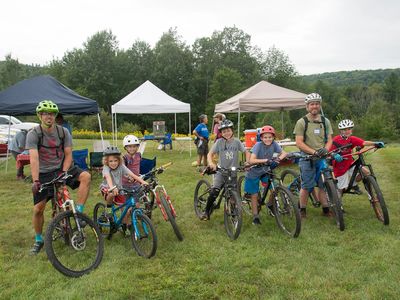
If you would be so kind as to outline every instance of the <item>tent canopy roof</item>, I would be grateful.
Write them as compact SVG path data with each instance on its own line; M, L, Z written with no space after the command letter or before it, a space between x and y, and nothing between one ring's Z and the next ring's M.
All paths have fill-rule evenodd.
M49 75L44 75L42 76L37 76L30 79L23 80L8 88L0 93L0 113L10 115L35 115L37 104L43 100L52 100L58 105L60 112L64 114L83 115L97 114L99 110L97 102L88 98L82 96L65 86Z
M305 107L304 99L307 95L302 93L278 86L265 81L260 81L260 82L223 102L216 105L215 112L265 112L287 110L300 109Z
M150 114L173 113L183 113L190 112L190 104L182 102L170 96L149 81L148 80L141 85L129 94L112 106L112 113L141 114Z

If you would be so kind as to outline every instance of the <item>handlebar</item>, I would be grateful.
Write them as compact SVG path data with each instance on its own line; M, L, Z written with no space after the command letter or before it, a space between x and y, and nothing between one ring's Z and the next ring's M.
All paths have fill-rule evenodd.
M211 169L210 167L206 167L201 173L201 175L207 174L208 175L214 174L218 171L227 172L241 172L246 171L244 170L248 168L246 167L238 167L224 168L218 165L216 166L216 170Z
M144 178L150 175L160 174L163 173L164 170L173 164L172 162L169 162L156 169L148 172L148 173L140 175L141 178Z
M327 158L333 154L340 152L342 149L347 148L352 146L352 144L350 143L348 144L347 144L332 150L333 151L330 151L325 155L321 157L315 154L308 154L304 155L299 152L292 152L287 155L285 159L297 159L301 158L306 160L310 160L323 158Z
M48 182L41 184L39 191L40 192L45 188L46 188L53 185L57 183L65 183L66 180L74 176L70 175L72 174L68 174L68 172L63 172L52 180Z
M379 149L374 146L370 146L372 147L365 148L363 149L359 147L356 147L356 152L343 155L343 157L346 157L356 155L360 155L371 150L374 150L375 151Z

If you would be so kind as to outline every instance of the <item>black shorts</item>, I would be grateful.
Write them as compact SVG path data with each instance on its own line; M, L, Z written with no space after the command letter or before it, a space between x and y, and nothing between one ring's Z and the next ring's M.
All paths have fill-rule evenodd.
M79 179L79 175L84 171L75 165L68 170L68 174L69 174L73 175L66 182L66 183L70 188L74 189L78 188L80 184ZM34 195L33 198L34 205L44 200L49 201L54 195L54 191L53 187L44 188L41 192ZM42 183L46 183L52 180L60 174L61 170L62 169L59 169L54 171L46 173L40 173L39 176L39 181Z
M199 155L206 156L208 153L208 140L204 140L206 139L202 140L202 142L200 146L198 146L197 150L197 154Z

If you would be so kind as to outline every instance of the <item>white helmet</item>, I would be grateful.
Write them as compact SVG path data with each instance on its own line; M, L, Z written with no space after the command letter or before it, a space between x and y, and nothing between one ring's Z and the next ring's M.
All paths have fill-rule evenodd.
M312 93L308 95L305 98L305 103L308 104L310 102L322 102L322 97L317 93Z
M342 130L348 128L353 128L354 126L354 122L349 119L345 119L341 121L340 121L338 125L338 129Z
M123 142L123 146L125 147L129 145L140 145L140 141L139 140L136 136L132 135L128 135L124 137Z

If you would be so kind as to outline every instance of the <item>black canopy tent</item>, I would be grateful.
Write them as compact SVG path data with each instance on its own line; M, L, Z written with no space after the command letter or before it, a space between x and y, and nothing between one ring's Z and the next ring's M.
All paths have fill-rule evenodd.
M101 138L103 140L102 130L98 105L96 101L82 96L67 87L49 75L43 75L23 80L8 88L0 92L0 114L4 114L12 116L25 115L35 115L37 104L43 100L51 100L57 104L61 113L64 115L88 115L97 114L100 128Z

